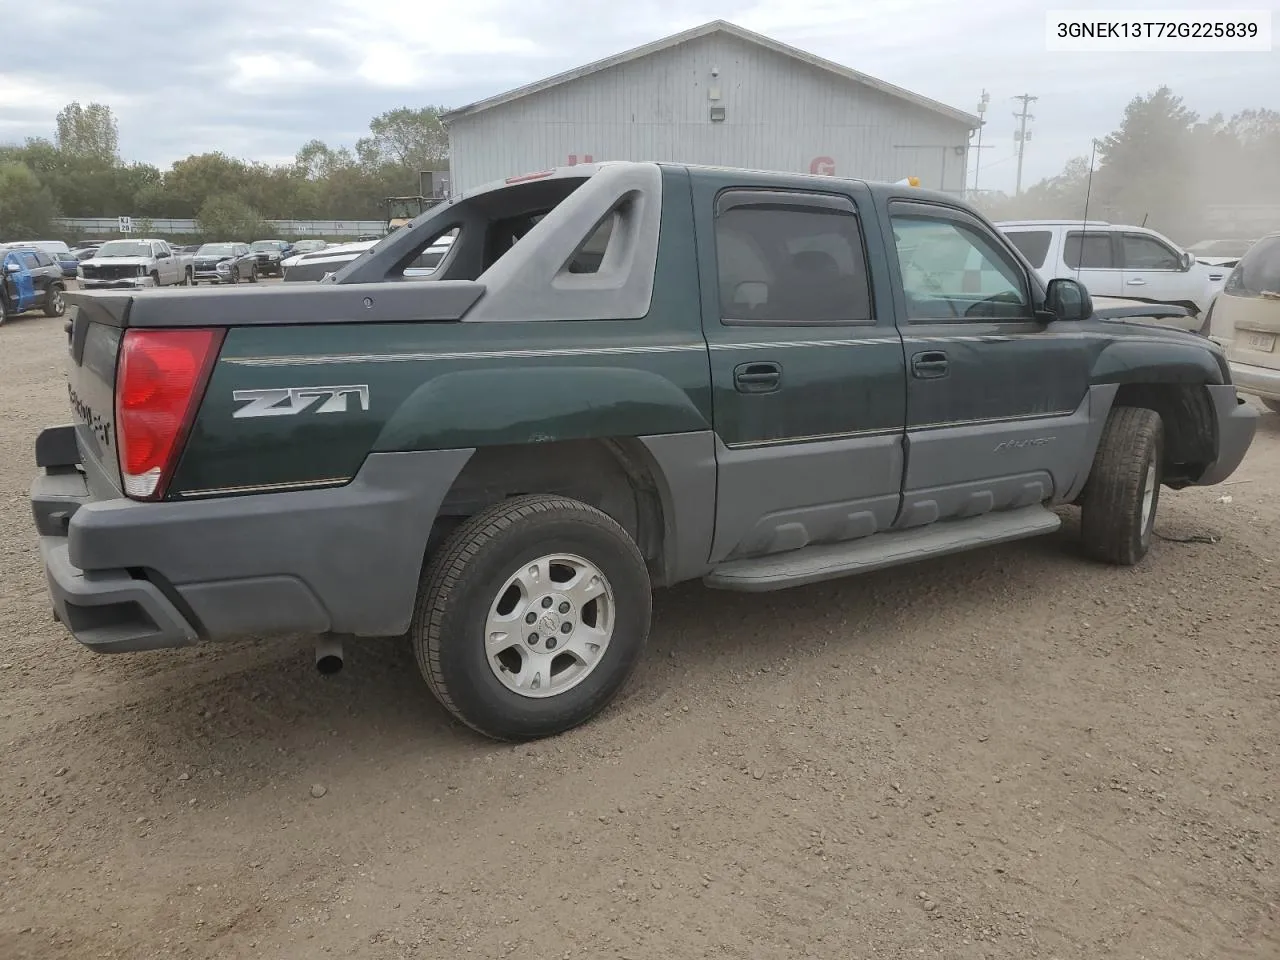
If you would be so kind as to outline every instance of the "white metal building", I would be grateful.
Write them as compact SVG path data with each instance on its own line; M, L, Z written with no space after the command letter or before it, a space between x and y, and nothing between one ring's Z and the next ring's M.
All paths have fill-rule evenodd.
M451 190L456 193L487 182L555 166L603 160L656 160L823 174L877 180L919 176L922 186L956 192L964 191L970 132L978 127L977 117L723 21L719 20L444 114L450 141Z

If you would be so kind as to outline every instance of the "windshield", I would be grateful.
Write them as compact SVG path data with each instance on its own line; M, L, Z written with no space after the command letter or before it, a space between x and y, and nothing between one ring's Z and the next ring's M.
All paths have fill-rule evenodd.
M285 245L282 241L270 240L261 240L252 242L251 249L255 251L259 251L278 250L282 249Z
M233 255L234 252L232 244L222 243L215 243L202 245L197 252L197 256L216 256L220 257Z
M119 240L105 243L99 248L96 257L101 258L138 257L150 257L152 253L150 244L140 241Z

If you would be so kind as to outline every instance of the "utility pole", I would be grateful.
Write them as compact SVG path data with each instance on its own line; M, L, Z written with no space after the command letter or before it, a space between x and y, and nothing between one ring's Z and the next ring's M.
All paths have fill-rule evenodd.
M1030 135L1026 128L1027 122L1035 118L1027 112L1030 103L1037 101L1038 97L1027 94L1022 94L1011 98L1022 102L1022 112L1012 115L1021 122L1019 129L1015 135L1018 145L1015 196L1020 195L1025 145Z
M978 190L978 181L980 166L983 131L986 123L985 116L991 96L984 88L977 106L977 111L979 122L976 136L977 140L976 148L973 192L976 196Z

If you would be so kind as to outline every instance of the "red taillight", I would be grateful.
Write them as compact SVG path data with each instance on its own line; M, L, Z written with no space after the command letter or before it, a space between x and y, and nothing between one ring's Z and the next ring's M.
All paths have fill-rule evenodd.
M124 333L118 363L115 403L116 432L124 493L133 499L160 500L177 461L223 337L222 329L200 329L176 330L129 330Z

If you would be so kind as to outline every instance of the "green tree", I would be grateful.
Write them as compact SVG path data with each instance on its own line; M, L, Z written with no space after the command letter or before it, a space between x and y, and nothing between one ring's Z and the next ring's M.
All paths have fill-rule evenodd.
M199 232L207 241L250 241L263 237L268 229L257 211L235 195L222 194L210 197L202 205L196 217Z
M356 152L365 167L397 166L414 172L441 169L448 157L448 136L439 118L445 108L429 106L417 109L403 107L382 113L370 121L370 135L357 141Z
M40 180L28 165L17 161L0 162L0 237L15 239L36 239L52 235L52 219L56 214L55 202L51 191Z
M68 156L93 160L106 165L114 164L118 159L118 127L110 107L95 102L84 106L74 100L56 115L56 142L58 149Z

